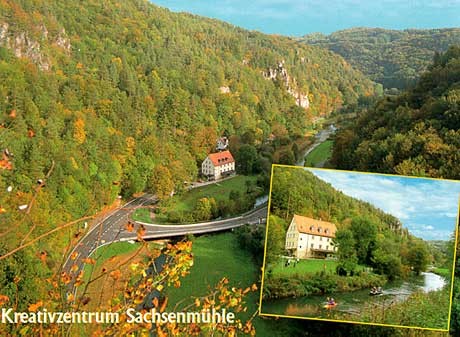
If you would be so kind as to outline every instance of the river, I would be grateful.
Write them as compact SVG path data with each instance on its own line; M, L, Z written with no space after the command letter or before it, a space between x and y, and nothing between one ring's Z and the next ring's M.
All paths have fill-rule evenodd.
M376 296L369 296L369 289L360 290L351 292L336 293L327 295L335 298L337 305L333 311L359 315L365 309L368 304L379 304L383 306L387 306L393 303L403 301L407 299L409 295L416 291L421 291L426 292L440 290L447 284L444 278L433 273L428 272L404 281L395 281L387 283L383 288L383 294ZM323 308L327 296L313 295L305 297L277 299L275 300L264 300L262 304L262 312L267 313L291 316L308 317L328 317L328 310Z

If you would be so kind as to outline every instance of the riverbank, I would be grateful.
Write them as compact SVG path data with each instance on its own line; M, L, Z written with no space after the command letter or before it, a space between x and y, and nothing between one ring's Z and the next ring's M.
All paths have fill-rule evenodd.
M404 301L395 303L391 301L388 303L383 302L370 304L359 318L360 321L387 324L392 324L404 326L411 326L424 327L434 329L448 329L448 319L450 302L449 298L450 292L450 287L444 287L442 290L427 292L418 291L412 294ZM355 319L357 317L349 317Z
M342 321L372 323L418 327L433 329L446 329L450 302L450 288L443 278L432 273L425 273L418 276L414 276L407 280L401 280L388 282L383 287L383 294L378 296L369 296L369 289L356 290L345 292L337 291L330 293L302 296L294 296L282 298L264 298L261 312L265 314L305 318L323 318L333 320ZM331 311L323 307L327 297L335 298L337 305ZM302 282L296 282L298 288L306 287ZM287 289L287 284L281 284ZM264 292L266 285L266 279L264 285ZM326 276L325 282L329 283Z
M353 276L340 276L335 274L323 272L319 272L313 275L297 274L286 276L276 276L272 275L268 272L264 280L263 295L263 299L293 298L314 295L325 295L340 292L349 292L364 289L369 289L375 286L384 286L387 281L386 277L367 272L361 272Z

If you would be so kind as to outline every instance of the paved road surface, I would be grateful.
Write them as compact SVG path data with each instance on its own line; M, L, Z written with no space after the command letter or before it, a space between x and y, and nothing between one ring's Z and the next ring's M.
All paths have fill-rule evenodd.
M164 225L150 224L139 222L133 222L135 228L131 231L126 230L126 226L130 220L130 215L135 209L149 204L153 204L157 202L156 198L152 195L146 194L141 197L135 199L125 205L111 214L91 229L73 249L63 266L63 271L69 275L74 276L78 274L83 268L83 260L91 255L97 248L114 242L136 240L137 238L137 230L143 226L145 230L144 239L159 239L185 235L190 234L198 234L216 232L235 228L247 224L263 224L266 222L267 210L267 205L265 204L240 216L225 219L193 224L173 225ZM69 283L69 290L73 292L74 278L72 276L72 282Z
M155 203L156 201L155 196L148 194L144 194L144 195L129 202L122 207L113 212L96 225L90 229L86 235L78 242L69 255L63 266L62 271L70 275L75 275L79 273L83 265L83 260L91 255L98 247L114 242L119 241L120 229L124 228L128 222L131 214L136 208L149 204ZM74 271L70 271L74 265L78 266L78 270ZM73 282L69 285L73 288Z

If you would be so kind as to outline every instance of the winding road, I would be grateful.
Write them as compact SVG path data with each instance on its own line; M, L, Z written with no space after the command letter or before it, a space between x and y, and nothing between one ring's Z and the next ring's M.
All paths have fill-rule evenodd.
M113 212L90 229L87 234L83 237L70 253L61 270L72 278L68 285L69 291L73 293L75 278L83 268L85 259L89 257L100 247L115 242L137 240L137 232L139 228L143 228L142 239L162 239L191 234L199 234L217 232L232 229L247 224L265 224L267 215L267 205L264 204L242 215L225 219L191 224L169 225L162 225L131 221L130 218L131 213L137 208L156 203L158 201L154 195L148 194L144 195L129 202L122 207ZM130 222L135 226L132 230L128 231L126 225Z

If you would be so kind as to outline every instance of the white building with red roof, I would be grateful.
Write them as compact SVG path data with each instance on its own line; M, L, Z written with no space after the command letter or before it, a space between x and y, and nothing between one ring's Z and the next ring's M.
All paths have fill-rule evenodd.
M324 258L337 252L337 247L332 244L337 230L336 225L332 223L298 215L294 215L286 234L286 240L285 249L289 251L297 258Z
M207 158L203 161L201 169L202 170L202 174L210 179L216 180L229 175L235 173L235 161L229 150L225 151L214 153L209 154Z

